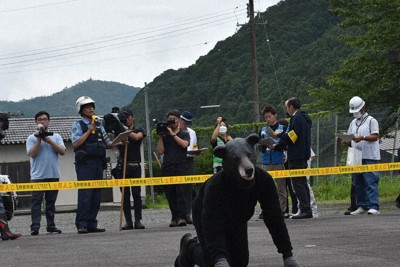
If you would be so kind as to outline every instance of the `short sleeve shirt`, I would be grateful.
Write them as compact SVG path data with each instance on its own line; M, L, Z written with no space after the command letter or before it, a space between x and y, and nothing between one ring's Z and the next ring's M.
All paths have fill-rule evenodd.
M40 149L38 155L34 158L30 157L31 176L31 180L43 179L60 178L60 168L58 162L58 154L51 145L43 141L42 141L40 145ZM37 138L32 134L27 138L26 145L26 153L28 154L33 147L37 143ZM61 146L65 148L64 142L59 134L55 133L54 132L53 136L49 136L54 142Z

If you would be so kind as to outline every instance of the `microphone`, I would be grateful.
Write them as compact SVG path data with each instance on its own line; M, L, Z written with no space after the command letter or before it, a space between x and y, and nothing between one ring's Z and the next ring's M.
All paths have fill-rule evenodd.
M37 127L37 131L42 132L44 132L46 129L44 125L40 124L38 124Z

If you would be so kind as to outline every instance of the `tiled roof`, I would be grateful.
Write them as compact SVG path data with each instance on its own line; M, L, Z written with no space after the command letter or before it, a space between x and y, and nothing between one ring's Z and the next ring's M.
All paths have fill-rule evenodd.
M6 145L19 144L24 144L28 136L35 132L36 126L34 118L9 118L9 129L5 131L6 135L1 141L1 143ZM49 127L49 131L55 132L59 134L64 141L70 141L70 130L73 122L81 118L82 117L76 116L72 117L51 117Z

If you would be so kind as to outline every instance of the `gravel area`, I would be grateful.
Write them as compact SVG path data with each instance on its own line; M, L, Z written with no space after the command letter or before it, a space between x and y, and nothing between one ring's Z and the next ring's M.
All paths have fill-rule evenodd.
M164 209L143 209L143 218L142 223L148 228L158 228L169 227L171 216L169 209L162 208ZM120 211L119 206L115 205L103 204L97 218L98 220L98 226L110 230L118 230L120 221ZM75 221L75 207L57 207L57 212L55 216L56 226L64 232L76 232ZM19 210L10 222L10 227L24 235L29 235L31 220L29 211L23 211ZM347 204L327 204L326 203L318 205L319 218L323 217L341 215L347 209ZM381 204L381 213L383 213L387 210L397 209L396 208L394 203L385 203ZM46 233L46 222L44 214L42 216L42 226L39 233ZM258 215L260 212L259 206L257 206L252 220L258 220ZM125 224L124 218L122 223Z

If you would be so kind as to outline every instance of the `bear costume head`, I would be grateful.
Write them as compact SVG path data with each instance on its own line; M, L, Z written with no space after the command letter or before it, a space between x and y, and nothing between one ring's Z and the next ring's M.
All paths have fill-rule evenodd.
M236 138L233 140L228 142L224 145L219 145L214 148L214 155L223 159L223 172L227 174L230 177L237 177L239 185L246 187L252 186L254 184L255 164L256 155L255 153L254 146L259 140L259 136L256 134L252 134L245 138Z

